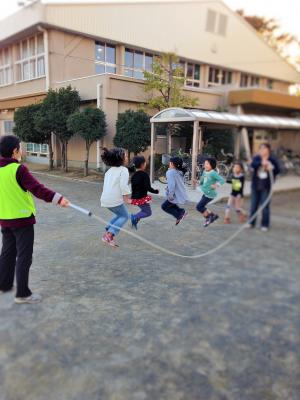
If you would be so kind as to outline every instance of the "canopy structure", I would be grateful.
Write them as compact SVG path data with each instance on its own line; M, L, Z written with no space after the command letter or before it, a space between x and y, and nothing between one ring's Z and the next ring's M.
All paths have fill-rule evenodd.
M253 115L237 114L222 112L198 110L194 109L170 108L161 111L151 118L151 123L158 123L196 121L204 123L208 123L217 125L243 127L252 127L276 129L291 129L300 130L300 118L272 117L274 116Z
M169 123L192 122L194 126L193 133L192 158L192 177L196 177L197 152L201 151L202 135L202 127L205 126L235 127L236 134L235 137L235 155L239 156L241 136L243 136L246 147L246 153L251 154L250 150L247 127L255 128L268 129L300 130L300 118L291 118L271 116L236 114L223 112L207 111L196 109L168 108L159 112L151 118L151 162L150 169L151 181L153 181L154 175L154 155L155 133L155 125L161 123ZM168 138L168 151L170 151L170 138Z

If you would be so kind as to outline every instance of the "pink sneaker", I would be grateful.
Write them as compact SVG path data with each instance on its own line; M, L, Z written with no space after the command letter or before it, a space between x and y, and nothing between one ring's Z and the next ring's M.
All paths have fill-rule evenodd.
M116 243L113 236L110 233L106 232L102 237L102 242L103 242L108 245L109 245L114 248L120 247L116 244Z

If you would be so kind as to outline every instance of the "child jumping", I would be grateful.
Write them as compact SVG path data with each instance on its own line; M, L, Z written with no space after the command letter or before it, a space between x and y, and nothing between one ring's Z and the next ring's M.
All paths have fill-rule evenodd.
M144 218L151 217L152 213L151 207L149 203L152 199L148 192L158 194L160 190L152 189L149 176L145 171L146 167L146 159L142 156L136 156L133 160L133 164L136 170L131 179L132 192L131 199L131 204L138 206L141 210L135 214L131 214L131 223L132 227L136 229L139 221Z
M34 178L25 165L20 164L22 156L22 150L20 145L20 141L16 136L8 135L0 138L0 222L2 234L2 248L0 258L0 293L9 292L13 290L14 277L16 273L16 288L15 303L20 304L27 303L31 304L35 303L39 303L42 299L40 295L32 293L28 285L29 277L29 271L32 263L32 259L34 242L34 229L36 210L32 194L39 199L66 207L69 205L69 201L59 194L45 187Z
M196 209L202 214L205 219L203 227L207 227L220 217L206 208L207 204L213 200L217 195L216 188L224 184L225 180L217 173L216 168L216 160L213 158L207 158L204 163L204 170L202 175L200 179L200 188L203 194L203 195L199 203L197 204Z
M128 170L125 166L127 163L127 157L124 149L118 148L114 148L111 150L104 148L101 157L105 164L111 168L105 173L103 191L101 197L101 206L109 209L115 215L111 220L106 228L106 232L102 235L102 241L107 244L115 248L119 246L115 243L115 237L123 226L127 221L129 217L127 209L124 203L131 204L131 200L128 198L131 192L128 184L129 180L129 174Z
M167 198L161 206L162 210L171 215L176 219L175 225L177 225L186 217L188 213L184 209L179 207L178 204L183 204L187 202L188 198L185 187L183 178L186 170L183 165L183 160L179 157L172 157L169 164L169 168L166 175L167 179L167 185L166 194Z
M233 166L233 173L231 177L226 181L232 185L232 190L227 203L225 213L224 224L231 224L230 213L232 207L234 208L238 216L241 223L245 223L247 221L247 217L246 212L243 208L244 186L245 179L244 174L244 170L242 164L236 161Z

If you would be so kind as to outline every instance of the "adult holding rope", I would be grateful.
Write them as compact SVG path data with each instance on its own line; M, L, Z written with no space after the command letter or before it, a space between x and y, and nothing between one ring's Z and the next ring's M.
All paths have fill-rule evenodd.
M251 195L250 218L247 228L254 228L256 223L256 217L258 208L265 203L267 204L262 209L261 231L265 232L268 231L270 226L270 201L266 202L266 200L269 196L271 189L271 179L270 175L272 171L272 175L274 182L276 177L280 172L279 163L275 157L271 155L271 147L269 143L264 143L259 146L259 154L254 157L251 164L251 168L253 169L253 173L251 187Z

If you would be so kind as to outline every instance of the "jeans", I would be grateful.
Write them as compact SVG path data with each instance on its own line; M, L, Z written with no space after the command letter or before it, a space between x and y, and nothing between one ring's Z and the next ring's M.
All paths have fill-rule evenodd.
M119 233L120 229L127 221L129 217L129 215L126 206L123 204L118 206L107 208L116 215L112 218L106 228L106 230L114 235L116 235Z
M185 211L182 207L181 209L177 204L172 203L167 200L161 205L162 210L171 215L175 218L177 219L181 218Z
M34 229L33 225L22 228L2 228L2 248L0 258L0 290L7 291L12 290L15 273L16 275L16 280L17 288L16 297L29 297L32 293L28 286L29 276L29 272L32 261L34 238Z
M141 205L139 206L140 210L137 214L134 214L134 218L138 220L149 217L152 215L152 212L150 204L146 203L147 204Z
M258 191L252 188L251 197L251 199L250 218L255 214L258 209L266 200L269 195L270 192L267 190L262 190ZM270 224L270 202L268 202L268 203L264 208L262 211L262 215L261 226L264 227L268 228ZM256 218L250 221L251 225L255 226L256 222Z
M210 198L209 198L204 195L203 195L201 199L197 205L196 208L199 212L203 214L206 210L207 210L206 205L214 199Z

